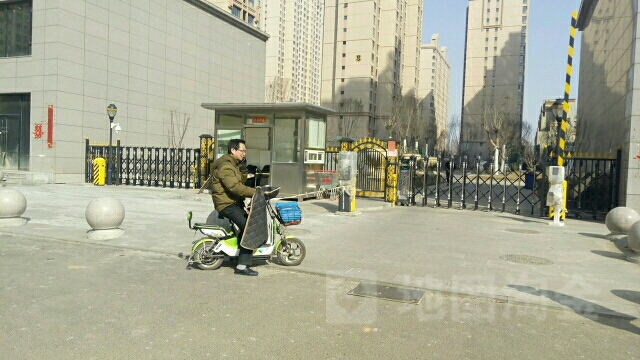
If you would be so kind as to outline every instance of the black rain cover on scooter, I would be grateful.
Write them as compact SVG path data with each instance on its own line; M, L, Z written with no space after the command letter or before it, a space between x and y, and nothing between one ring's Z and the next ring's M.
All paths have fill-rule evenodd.
M241 246L248 249L256 249L266 243L268 235L268 222L265 197L264 192L261 187L257 187L251 203L251 207L248 216L247 221L241 243Z

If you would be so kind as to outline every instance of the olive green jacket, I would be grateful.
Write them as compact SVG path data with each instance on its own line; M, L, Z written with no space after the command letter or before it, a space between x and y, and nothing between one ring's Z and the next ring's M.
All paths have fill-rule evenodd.
M212 193L212 198L215 209L219 212L230 205L235 204L243 206L244 197L252 197L255 193L255 189L250 187L245 186L247 175L247 171L240 171L239 162L229 154L225 154L213 162L210 167L212 179L211 189Z

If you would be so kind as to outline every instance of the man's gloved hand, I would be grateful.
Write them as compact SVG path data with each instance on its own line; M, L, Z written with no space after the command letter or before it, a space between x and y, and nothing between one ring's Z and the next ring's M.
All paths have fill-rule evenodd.
M276 196L280 189L280 187L276 188L267 187L266 189L265 187L264 193L265 197L270 198Z

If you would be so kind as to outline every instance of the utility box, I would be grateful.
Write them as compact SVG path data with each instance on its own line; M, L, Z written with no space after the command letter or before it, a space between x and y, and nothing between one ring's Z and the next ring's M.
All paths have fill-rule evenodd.
M548 166L547 169L547 174L549 181L551 185L560 184L564 183L565 177L565 168L562 166Z
M93 181L94 185L103 186L105 185L106 173L106 160L103 158L97 157L99 158L94 159L93 164Z

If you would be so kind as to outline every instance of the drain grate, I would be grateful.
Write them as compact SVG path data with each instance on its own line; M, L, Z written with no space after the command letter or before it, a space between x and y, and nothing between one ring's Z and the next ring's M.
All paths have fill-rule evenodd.
M505 231L510 232L524 234L540 234L540 232L539 231L524 229L505 229Z
M500 259L515 263L523 264L540 265L546 265L553 264L553 262L547 259L533 256L517 254L508 254L500 256Z
M418 290L384 285L360 283L360 284L347 293L351 295L379 298L388 300L418 304L426 291L422 290Z

